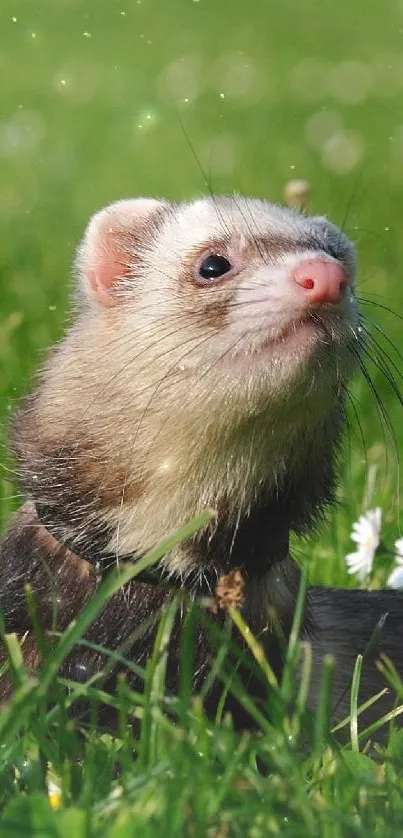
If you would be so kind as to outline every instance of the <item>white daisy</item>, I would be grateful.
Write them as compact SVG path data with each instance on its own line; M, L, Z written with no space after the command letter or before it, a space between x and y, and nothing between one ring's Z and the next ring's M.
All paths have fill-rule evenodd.
M399 538L395 543L395 549L396 553L395 558L395 567L390 574L387 580L386 585L391 588L398 589L403 588L403 538Z
M359 520L353 524L351 539L358 545L358 550L347 555L345 558L349 574L355 573L360 581L364 581L369 576L372 569L373 561L375 553L380 541L380 536L382 512L381 508L379 507L360 516Z
M399 538L395 543L396 558L396 562L400 564L401 563L403 562L403 538Z
M395 589L399 589L403 588L403 564L398 564L392 571L389 576L386 583L387 587Z

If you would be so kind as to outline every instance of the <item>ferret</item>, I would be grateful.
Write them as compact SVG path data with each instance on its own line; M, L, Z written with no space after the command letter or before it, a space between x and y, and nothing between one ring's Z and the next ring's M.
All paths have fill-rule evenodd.
M334 498L338 454L343 436L346 390L366 348L354 289L356 262L353 245L332 222L254 198L209 196L184 204L144 198L120 201L99 211L90 221L76 257L77 288L71 327L50 355L36 388L14 416L10 438L27 501L13 520L0 547L0 604L7 630L24 638L23 649L27 666L37 669L41 659L27 611L24 584L31 583L44 629L54 628L55 597L58 629L63 630L84 606L109 568L135 560L206 509L214 516L201 532L168 552L152 575L144 574L114 595L86 633L89 641L116 651L125 643L125 656L140 666L146 665L155 638L155 620L176 589L185 590L190 599L212 594L220 577L239 567L245 581L242 615L262 644L275 674L280 677L284 660L284 639L290 634L301 573L289 553L289 534L309 534ZM357 654L363 653L381 616L385 622L379 647L403 669L400 628L403 624L403 598L399 593L308 589L301 636L312 644L313 664L309 707L316 707L323 655L329 653L335 656L334 719L349 713L349 686ZM101 652L81 646L74 649L63 664L62 675L84 682L106 663ZM208 675L212 655L205 631L197 631L194 653L194 689L199 689ZM375 665L376 649L362 667L360 704L386 686ZM171 639L167 677L168 688L176 689L180 655L180 618ZM393 706L394 696L388 694L362 715L364 726ZM243 709L234 703L230 708L237 728L246 725ZM140 690L140 678L128 671L129 684ZM6 699L11 685L3 677L0 696ZM208 698L213 711L219 695L213 688ZM129 643L132 633L145 623L143 634ZM115 672L106 685L114 690Z

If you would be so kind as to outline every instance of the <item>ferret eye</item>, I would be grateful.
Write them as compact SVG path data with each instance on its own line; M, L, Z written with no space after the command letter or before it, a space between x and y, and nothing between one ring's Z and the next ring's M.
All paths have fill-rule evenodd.
M220 255L212 254L205 258L201 264L198 272L200 277L205 280L212 280L218 278L227 273L231 270L231 265L227 258Z

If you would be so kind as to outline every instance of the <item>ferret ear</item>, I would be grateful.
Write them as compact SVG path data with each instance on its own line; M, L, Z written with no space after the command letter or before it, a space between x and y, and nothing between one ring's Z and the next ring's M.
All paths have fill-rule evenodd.
M121 200L103 209L91 218L78 251L76 261L76 268L83 287L87 294L106 306L114 305L117 297L116 292L120 280L131 275L135 266L137 257L146 243L151 240L158 221L168 208L168 204L152 199L136 199L134 200Z

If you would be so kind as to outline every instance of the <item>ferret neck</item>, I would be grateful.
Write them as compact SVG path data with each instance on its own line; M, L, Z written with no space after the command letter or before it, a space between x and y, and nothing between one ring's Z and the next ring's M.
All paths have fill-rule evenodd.
M187 588L193 595L211 595L220 577L239 568L246 583L252 580L257 582L265 577L268 571L284 561L289 556L289 529L279 518L275 524L266 506L262 510L256 509L248 516L240 519L234 527L228 527L228 521L219 522L212 533L205 532L176 548L174 554L149 571L139 574L135 579L158 586L164 585L172 588ZM54 522L54 509L34 501L35 510L39 522L60 545L72 551L76 556L92 565L102 574L117 565L117 555L105 549L105 535L100 531L86 532L86 537L80 541ZM131 562L140 558L145 552L139 550L121 557L121 562Z

